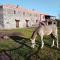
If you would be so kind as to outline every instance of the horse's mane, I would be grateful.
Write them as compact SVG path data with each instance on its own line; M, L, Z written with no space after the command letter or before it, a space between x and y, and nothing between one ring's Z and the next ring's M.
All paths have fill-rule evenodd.
M39 26L43 26L47 25L46 21L41 21L43 22L39 22Z
M33 38L34 34L35 36L38 30L41 26L45 26L46 25L45 22L46 21L42 22L39 22L39 25L37 26L33 32L32 36L30 37Z

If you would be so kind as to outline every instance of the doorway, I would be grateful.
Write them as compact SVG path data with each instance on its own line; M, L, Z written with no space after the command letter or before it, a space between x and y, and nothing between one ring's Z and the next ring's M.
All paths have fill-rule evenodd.
M29 20L26 20L26 27L30 27L29 26L28 24Z
M16 28L19 28L19 21L21 20L16 20L15 18L16 24Z

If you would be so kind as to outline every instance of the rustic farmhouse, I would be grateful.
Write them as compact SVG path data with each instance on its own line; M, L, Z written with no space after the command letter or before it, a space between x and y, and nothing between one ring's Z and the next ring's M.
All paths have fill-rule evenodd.
M29 10L15 5L0 5L0 29L10 29L21 28L28 27L32 27L39 23L41 21L45 21L46 19L50 19L52 17L50 15L44 14L34 10Z

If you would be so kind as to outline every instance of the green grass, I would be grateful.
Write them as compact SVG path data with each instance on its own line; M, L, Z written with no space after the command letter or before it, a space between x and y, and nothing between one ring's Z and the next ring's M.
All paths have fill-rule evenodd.
M11 40L0 40L0 51L5 49L6 50L15 48L21 46L19 44L14 41L10 39Z
M0 30L0 32L10 33L15 32L21 33L23 35L19 35L25 38L30 38L33 30L35 29L31 28L33 29L29 28L28 29L24 28L25 29L18 29L6 30ZM5 49L9 49L17 47L21 46L20 45L10 38L9 40L0 40L0 50Z
M45 45L43 49L40 49L38 54L41 59L42 60L56 60L60 59L60 29L58 29L59 43L59 49L56 48L56 41L55 43L55 47L51 48L52 40L49 36L47 37L48 36L44 37L44 39ZM31 36L33 31L34 31L34 28L22 28L24 29L19 29L7 30L3 30L3 32L10 32L8 33L13 32L18 32L22 34L23 35L19 35L25 38L28 38L30 39ZM20 44L16 43L14 40L10 39L8 40L0 40L0 51L3 49L8 49L15 48L20 46ZM36 51L38 46L38 45L36 45L37 47L32 50L31 50L25 46L24 46L20 49L18 49L18 51L14 51L14 53L12 53L13 57L16 57L17 52L19 51L19 54L21 55L19 60L24 60L24 59L27 55ZM39 41L41 42L40 39L39 35L38 37L37 35L36 42ZM33 59L32 60L34 59L35 60L33 56L32 55ZM28 45L30 44L28 43L27 43ZM0 32L2 32L1 30ZM22 40L23 40L23 39L22 38ZM26 40L27 39L25 39L25 40ZM17 59L16 58L16 60L17 60Z
M26 38L30 38L33 30L35 29L33 28L20 28L22 29L18 29L6 30L0 30L0 32L7 32L5 33L17 32L22 33L22 36Z

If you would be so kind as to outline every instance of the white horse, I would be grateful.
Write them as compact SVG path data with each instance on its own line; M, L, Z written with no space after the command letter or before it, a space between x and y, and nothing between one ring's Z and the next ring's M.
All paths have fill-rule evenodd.
M33 32L32 36L31 36L31 43L32 43L32 46L31 46L33 48L35 47L36 43L35 43L35 40L37 35L40 35L41 38L41 41L42 43L41 44L43 44L41 45L41 48L43 48L44 44L43 38L46 35L48 36L48 35L51 35L51 38L53 38L53 42L51 46L52 48L54 45L55 40L56 40L57 43L57 48L58 48L58 32L57 32L57 25L56 24L50 24L50 25L43 24L43 25L40 23L40 25ZM56 39L54 40L54 39Z

